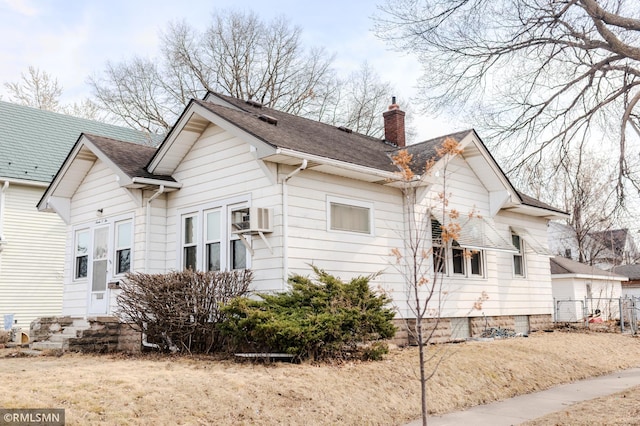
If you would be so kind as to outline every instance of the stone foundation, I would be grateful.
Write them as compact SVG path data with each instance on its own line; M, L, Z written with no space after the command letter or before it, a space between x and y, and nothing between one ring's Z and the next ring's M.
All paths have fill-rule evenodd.
M512 330L526 334L530 332L553 328L553 321L552 314L546 315L512 316L480 317L458 318L423 318L423 337L431 336L428 342L434 344L463 341L469 338L480 337L485 329L493 327ZM397 328L396 334L390 342L399 346L416 345L418 340L415 334L415 319L395 319L394 323ZM461 327L461 323L465 325L468 320L468 327Z
M78 352L95 352L99 353L114 352L139 352L141 349L141 333L134 331L129 325L121 323L116 317L104 317L86 318L89 324L89 328L80 332L77 338L71 338L68 342L68 350Z
M45 317L35 320L31 325L32 344L37 348L58 349L65 351L102 353L113 352L141 352L141 333L133 329L127 324L121 323L116 317L106 316L83 318L67 317Z
M69 316L65 316L61 317L39 317L30 324L30 338L31 342L36 342L47 341L52 336L58 334L63 334L64 329L73 325L74 319Z

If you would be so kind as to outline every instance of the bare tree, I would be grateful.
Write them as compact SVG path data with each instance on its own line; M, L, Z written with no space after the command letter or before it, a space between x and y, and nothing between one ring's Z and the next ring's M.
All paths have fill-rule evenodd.
M393 248L391 252L395 267L404 279L407 292L407 308L415 324L406 328L414 337L419 349L419 376L421 391L421 404L422 424L427 426L428 406L426 383L434 374L445 356L443 352L437 351L429 357L425 349L433 340L444 312L447 295L453 290L445 279L445 269L454 240L459 237L461 226L459 222L460 214L454 210L448 210L447 177L447 162L462 152L458 142L449 137L436 150L436 157L427 159L424 164L414 164L412 155L406 150L402 150L392 157L393 163L399 168L398 177L401 184L404 212L407 228L403 236L404 247ZM424 192L424 183L433 177L432 170L437 160L444 161L444 166L439 172L441 181L434 201L428 197L434 188ZM488 297L483 291L470 310L482 310L482 304ZM430 371L426 370L429 360L435 365ZM465 249L464 256L473 256L471 252Z
M208 27L202 34L185 22L171 23L161 36L162 56L156 60L137 58L116 64L110 62L102 75L90 77L90 83L101 108L133 127L155 132L166 132L191 98L202 98L207 91L219 92L239 98L256 100L266 106L294 114L352 128L357 131L376 136L381 135L382 123L381 114L392 91L389 84L382 82L367 64L348 79L340 79L332 66L333 57L322 48L306 49L301 42L301 29L291 25L285 17L279 17L269 22L262 21L255 13L220 12L214 14Z
M59 99L62 93L62 87L58 82L58 80L46 72L39 69L33 66L29 66L27 73L21 73L21 80L18 82L5 82L4 85L8 92L8 98L10 102L45 110L58 112L60 109Z
M29 66L27 73L21 73L21 80L18 82L5 82L4 85L9 92L9 101L18 104L92 120L100 120L104 119L94 102L89 99L84 99L79 102L64 104L59 101L63 93L63 87L59 83L57 79L45 71L33 66Z
M577 249L576 255L579 262L593 265L598 263L606 247L594 236L598 233L611 230L624 222L627 213L618 207L615 189L616 175L611 160L602 154L598 155L585 148L576 148L561 159L560 168L549 161L546 167L525 167L523 174L527 177L522 182L522 187L526 188L538 198L554 205L560 206L572 216L565 221L571 230L571 235L564 236L570 241L558 244L559 248ZM567 253L555 253L563 256Z
M518 168L534 158L540 160L542 150L553 150L555 159L561 157L577 143L586 142L595 133L601 133L617 152L617 195L621 201L624 197L624 178L632 178L634 185L639 188L636 172L628 163L629 145L627 139L632 136L636 142L640 131L640 2L629 0L450 0L386 0L376 25L379 36L393 43L398 49L419 55L425 73L420 82L421 96L427 108L434 111L466 112L484 125L500 146L503 155L510 154L512 167ZM613 131L604 130L608 123L615 123Z
M331 80L330 87L326 87L322 92L323 96L317 96L301 111L302 115L333 125L346 127L356 132L376 137L384 137L384 124L381 112L386 110L390 96L394 91L393 86L388 82L383 81L373 68L366 62L344 79L336 77ZM408 105L407 138L411 139L416 136L411 128L412 108ZM401 104L409 105L400 99Z

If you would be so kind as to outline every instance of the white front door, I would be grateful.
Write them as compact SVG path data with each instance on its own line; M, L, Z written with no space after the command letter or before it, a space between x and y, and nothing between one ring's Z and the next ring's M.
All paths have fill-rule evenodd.
M105 226L93 229L93 246L91 268L89 314L106 314L108 307L108 300L107 277L108 271L109 227Z

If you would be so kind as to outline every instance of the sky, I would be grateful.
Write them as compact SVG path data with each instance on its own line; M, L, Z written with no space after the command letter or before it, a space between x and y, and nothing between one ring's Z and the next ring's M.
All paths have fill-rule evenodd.
M302 28L303 45L307 47L324 47L335 56L334 66L345 76L359 68L364 61L368 62L384 81L389 81L396 90L391 96L408 99L415 95L415 86L420 73L420 65L415 57L392 51L389 46L374 35L372 17L378 13L375 0L326 0L314 2L287 0L258 1L254 0L184 0L180 2L159 0L0 0L0 96L7 101L7 93L3 83L20 81L21 73L26 73L29 66L34 66L56 78L63 88L62 103L75 102L90 96L91 91L86 82L88 76L101 72L108 61L116 63L138 56L154 58L159 56L160 42L159 35L168 22L185 20L198 30L203 30L207 25L214 10L224 9L254 11L265 21L284 14L293 24ZM417 117L412 117L418 140L424 140L457 130L441 119L420 115L416 109Z

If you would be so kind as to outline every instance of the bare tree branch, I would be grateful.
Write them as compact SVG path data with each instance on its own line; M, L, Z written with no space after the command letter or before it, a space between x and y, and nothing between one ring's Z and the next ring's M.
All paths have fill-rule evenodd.
M640 3L628 0L454 0L387 0L377 18L376 29L379 36L393 44L397 49L419 55L425 76L420 80L420 99L428 111L451 114L468 121L481 130L509 162L513 173L535 159L547 160L599 135L618 151L618 196L623 201L626 187L624 182L636 177L625 164L630 149L637 150L639 138L632 130L638 107L636 99L640 90ZM614 132L608 131L612 119L619 123Z

